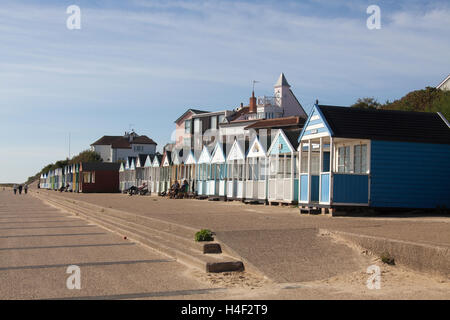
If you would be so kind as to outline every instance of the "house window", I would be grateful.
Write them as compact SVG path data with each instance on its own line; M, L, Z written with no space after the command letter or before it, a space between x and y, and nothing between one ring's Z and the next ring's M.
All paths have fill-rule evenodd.
M218 122L219 124L222 123L225 117L225 115L219 115L218 118Z
M185 120L185 133L191 133L191 120Z
M201 133L201 124L200 119L194 119L194 133Z
M144 147L142 146L134 146L134 151L136 152L140 152L144 150Z
M211 129L214 130L218 128L217 123L217 116L213 116L212 118L211 116Z
M338 172L343 173L349 173L351 169L350 156L350 147L348 146L338 147Z
M354 173L363 174L367 173L367 146L368 145L365 144L361 145L355 145L354 148Z

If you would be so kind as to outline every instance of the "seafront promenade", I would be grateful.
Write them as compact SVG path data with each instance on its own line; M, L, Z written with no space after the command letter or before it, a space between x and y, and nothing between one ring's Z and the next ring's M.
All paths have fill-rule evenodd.
M326 216L300 216L295 208L244 205L237 202L227 203L192 200L171 200L159 197L131 197L119 194L76 194L39 190L34 190L28 195L15 196L8 190L0 191L0 226L1 257L0 276L2 285L1 298L73 298L77 297L109 299L157 298L172 299L230 299L237 298L260 299L339 299L356 298L369 299L388 298L449 299L450 285L448 278L426 272L418 272L402 265L390 266L382 264L376 256L367 254L347 241L330 234L334 232L350 232L367 236L386 237L420 245L447 248L450 224L447 217L375 218L333 218ZM81 207L89 203L101 206L106 212L113 209L185 226L192 229L209 228L216 232L218 240L240 258L248 268L247 272L232 274L208 274L181 264L171 257L143 246L133 240L132 233L125 240L122 234L117 234L67 212L59 210L40 200L38 196L69 200ZM374 263L382 268L382 290L368 290L366 286L366 268ZM82 290L69 290L66 286L67 275L66 270L69 265L77 265L82 269ZM254 267L259 273L253 274Z

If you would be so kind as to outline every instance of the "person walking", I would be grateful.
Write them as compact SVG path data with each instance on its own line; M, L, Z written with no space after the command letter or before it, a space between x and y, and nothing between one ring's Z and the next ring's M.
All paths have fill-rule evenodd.
M19 193L20 195L22 192L22 188L24 187L20 184L18 187Z
M13 187L14 193L16 196L17 192L17 184L14 184Z
M28 190L28 186L26 183L24 186L24 191L26 195Z

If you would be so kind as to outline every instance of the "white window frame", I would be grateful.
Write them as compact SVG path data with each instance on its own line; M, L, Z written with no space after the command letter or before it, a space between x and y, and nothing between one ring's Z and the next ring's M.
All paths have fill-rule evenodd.
M334 145L333 162L333 173L340 174L347 174L366 175L370 175L371 161L371 140L360 140L338 141L333 140ZM363 145L367 145L366 164L366 173L355 173L354 162L354 147L357 145ZM350 147L350 172L338 172L339 154L339 147Z

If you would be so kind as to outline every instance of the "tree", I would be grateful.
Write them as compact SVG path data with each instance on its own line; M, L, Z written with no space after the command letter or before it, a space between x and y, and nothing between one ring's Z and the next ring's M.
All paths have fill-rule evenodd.
M351 107L355 108L370 109L378 109L382 106L381 105L375 98L371 98L365 97L367 98L359 98L356 103L351 106Z
M431 87L426 87L425 89L413 91L401 98L392 102L386 101L386 104L381 104L374 98L359 98L356 103L351 106L352 107L369 109L372 108L388 110L401 110L406 111L429 112L440 112L448 119L450 119L450 91L445 91Z
M71 165L72 164L83 162L102 162L102 160L101 156L97 152L90 150L87 150L80 152L78 155L73 157L70 161Z

